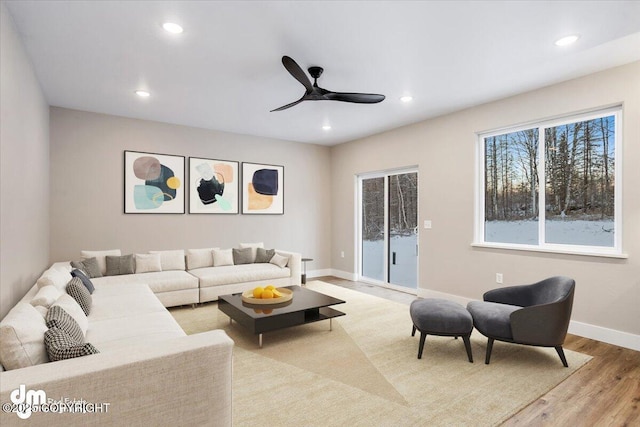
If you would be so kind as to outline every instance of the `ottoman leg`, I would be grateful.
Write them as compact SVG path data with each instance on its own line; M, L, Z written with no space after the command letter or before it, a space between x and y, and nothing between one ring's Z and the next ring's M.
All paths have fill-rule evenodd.
M415 336L416 328L415 324L414 326L413 324L411 336Z
M486 351L485 364L489 364L491 362L490 361L494 339L492 338L488 338L487 347Z
M466 336L462 336L465 346L468 357L470 363L473 363L473 359L471 347L470 342L470 335L464 335Z
M425 342L427 334L421 331L419 347L418 355L418 359L421 359Z

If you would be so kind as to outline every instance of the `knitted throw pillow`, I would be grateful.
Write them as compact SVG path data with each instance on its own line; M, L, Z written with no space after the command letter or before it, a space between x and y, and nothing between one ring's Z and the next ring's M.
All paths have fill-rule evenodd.
M84 335L78 323L60 306L52 306L47 312L45 318L46 326L49 328L57 328L67 332L76 344L84 344Z
M90 313L92 304L92 299L91 295L80 279L78 277L74 277L69 282L66 287L66 291L80 306L84 312L87 317Z
M46 331L44 337L44 342L47 353L49 357L50 361L55 361L95 354L100 352L90 343L79 344L75 342L68 333L59 328L53 327Z

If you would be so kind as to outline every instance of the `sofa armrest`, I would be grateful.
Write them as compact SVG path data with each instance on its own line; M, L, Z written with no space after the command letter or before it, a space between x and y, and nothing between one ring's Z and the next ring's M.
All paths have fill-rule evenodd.
M193 425L209 425L232 426L232 360L233 342L221 329L198 334L149 343L142 343L119 350L13 370L0 373L0 399L3 404L11 402L10 393L23 384L29 390L44 390L47 399L77 401L81 399L102 408L91 413L49 413L33 412L29 418L29 426L64 425L68 426L107 425L177 425L187 423ZM17 414L1 412L0 425L12 425L19 421Z
M287 265L290 269L291 273L291 285L301 285L301 276L302 272L301 261L301 254L293 252L285 251L276 249L276 253L290 258Z

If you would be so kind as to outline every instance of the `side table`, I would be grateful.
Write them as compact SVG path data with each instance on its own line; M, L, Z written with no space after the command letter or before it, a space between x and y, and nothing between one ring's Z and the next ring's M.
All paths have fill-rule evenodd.
M302 285L306 285L306 262L313 261L313 259L311 258L301 258L301 259L303 266L303 272L301 276L301 283Z

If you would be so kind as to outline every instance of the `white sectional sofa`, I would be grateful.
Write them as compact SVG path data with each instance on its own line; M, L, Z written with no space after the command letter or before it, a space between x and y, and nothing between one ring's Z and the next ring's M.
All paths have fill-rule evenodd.
M229 250L205 249L162 251L159 258L160 265L152 266L149 261L158 257L140 257L141 272L90 278L95 289L91 297L91 311L86 316L81 306L64 290L71 278L71 262L59 262L52 265L0 323L0 402L10 404L22 388L32 394L42 390L48 399L86 402L100 408L100 412L43 414L34 412L28 418L28 424L11 411L0 411L0 426L23 425L43 426L58 425L79 426L92 425L231 425L233 341L221 329L187 336L165 307L212 301L224 294L238 292L266 283L282 286L301 284L301 254L277 250L276 262L251 262L229 266ZM75 319L82 330L84 341L93 345L100 353L50 362L44 342L44 335L48 328L44 319L51 305L59 305ZM83 252L85 258L96 258L104 275L107 254L121 259L120 250ZM261 245L247 244L255 250Z
M232 349L234 343L221 329L187 336L147 284L137 283L112 283L95 281L90 314L86 317L80 308L64 291L64 280L71 279L70 268L59 262L46 272L49 276L31 289L0 323L0 361L9 371L0 372L0 401L10 403L22 385L28 391L42 390L48 399L75 401L83 400L100 408L100 413L32 413L25 422L15 413L3 411L0 415L0 426L20 425L41 426L62 425L75 426L98 425L216 425L231 426ZM98 354L46 363L48 359L43 339L47 327L43 316L48 304L61 306L78 321L86 340L99 350Z

